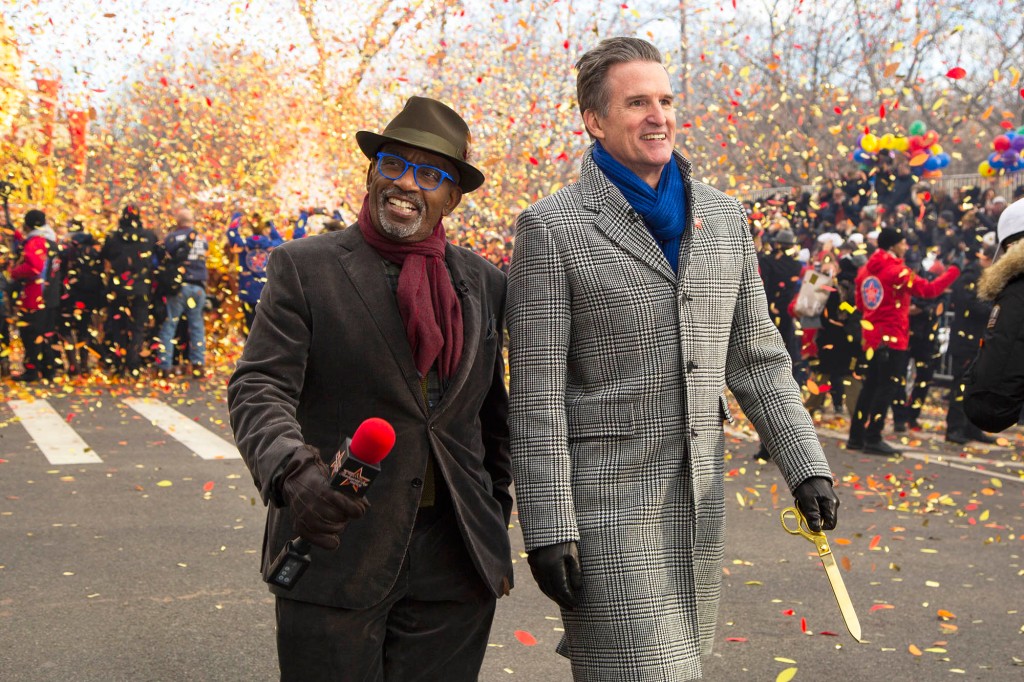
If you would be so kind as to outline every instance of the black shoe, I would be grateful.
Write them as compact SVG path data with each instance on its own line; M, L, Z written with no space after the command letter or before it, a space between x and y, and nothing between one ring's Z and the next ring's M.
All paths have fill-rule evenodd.
M962 432L958 431L947 431L944 441L961 445L967 445L971 440Z
M754 455L754 459L761 463L770 461L770 455L769 453L763 444L760 444L758 451Z
M894 447L886 441L879 439L881 440L866 442L864 443L863 452L866 454L884 455L886 456L902 454L902 451Z
M917 419L912 419L907 423L907 427L912 431L919 431L923 429Z
M907 424L902 422L895 422L893 429L895 433L906 433L908 429Z
M846 450L851 451L858 451L864 449L864 444L863 440L851 438L846 442Z
M36 372L32 371L26 371L20 374L12 376L12 380L19 382L24 382L28 383L32 382L36 382L40 380L39 376Z
M979 429L971 429L968 436L971 440L986 444L996 444L997 439L985 433Z

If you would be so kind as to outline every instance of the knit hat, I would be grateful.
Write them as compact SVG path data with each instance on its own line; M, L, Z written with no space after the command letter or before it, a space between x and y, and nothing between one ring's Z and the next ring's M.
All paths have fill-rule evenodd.
M906 238L901 231L895 228L885 228L880 231L877 241L878 249L887 250L898 244Z
M24 221L24 225L27 230L30 230L44 226L46 223L46 217L43 211L36 209L32 209L25 214Z

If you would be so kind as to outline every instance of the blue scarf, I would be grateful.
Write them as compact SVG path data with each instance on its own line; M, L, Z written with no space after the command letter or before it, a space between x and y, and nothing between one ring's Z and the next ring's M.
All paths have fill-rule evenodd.
M657 190L653 189L632 171L613 158L599 142L595 142L592 154L594 161L606 176L621 192L627 201L640 215L668 261L674 272L678 272L678 259L682 235L685 230L688 213L682 175L674 159L663 167Z

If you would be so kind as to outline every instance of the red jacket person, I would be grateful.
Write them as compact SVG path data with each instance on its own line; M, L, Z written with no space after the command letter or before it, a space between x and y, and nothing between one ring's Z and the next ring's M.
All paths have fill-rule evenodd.
M857 306L863 313L862 339L868 363L862 390L852 415L847 449L882 455L899 454L898 450L881 438L889 406L896 397L905 378L910 331L909 315L911 298L936 298L961 274L954 265L932 282L918 276L902 261L908 246L903 232L893 228L884 228L878 236L878 249L860 270L856 279Z

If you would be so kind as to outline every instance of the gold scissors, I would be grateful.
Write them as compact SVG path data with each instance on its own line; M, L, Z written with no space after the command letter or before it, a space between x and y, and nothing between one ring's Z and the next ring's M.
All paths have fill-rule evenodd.
M815 532L810 529L806 519L797 507L787 507L781 511L780 518L783 528L790 534L802 536L813 543L825 570L847 628L852 636L861 643L861 628L857 616L824 532Z

